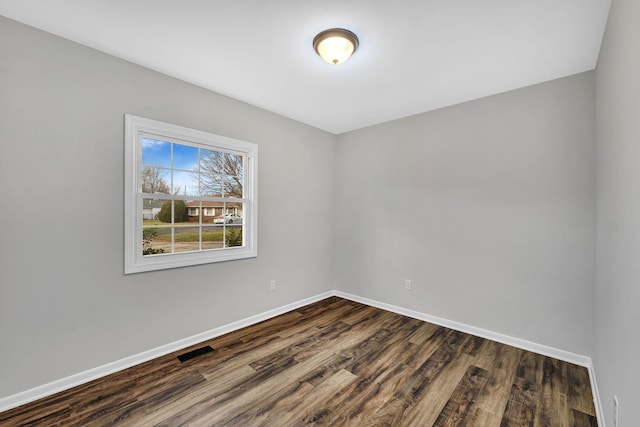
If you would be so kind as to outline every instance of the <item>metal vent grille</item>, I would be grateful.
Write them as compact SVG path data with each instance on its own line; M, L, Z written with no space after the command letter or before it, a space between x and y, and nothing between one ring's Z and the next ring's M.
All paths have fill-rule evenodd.
M202 355L213 352L214 350L211 346L207 345L207 346L199 348L177 356L178 360L183 363L187 361Z

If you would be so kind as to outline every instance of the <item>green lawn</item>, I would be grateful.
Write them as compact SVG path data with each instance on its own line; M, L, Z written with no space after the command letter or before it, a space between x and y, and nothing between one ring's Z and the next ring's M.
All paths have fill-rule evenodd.
M174 237L174 241L179 242L195 242L199 241L199 232L188 232L186 233L175 233ZM203 231L202 236L202 241L223 241L223 229L218 229L216 230ZM154 240L167 241L171 241L171 235L169 234L162 235L156 236L155 235Z
M222 242L224 238L223 230L221 226L220 228L212 230L203 231L202 236L202 242ZM174 235L174 242L198 242L200 237L198 232L176 232ZM152 240L171 242L171 234L155 235ZM239 231L239 236L237 237L241 242L242 236L242 227L233 227L232 229ZM227 227L227 235L231 229L231 228Z

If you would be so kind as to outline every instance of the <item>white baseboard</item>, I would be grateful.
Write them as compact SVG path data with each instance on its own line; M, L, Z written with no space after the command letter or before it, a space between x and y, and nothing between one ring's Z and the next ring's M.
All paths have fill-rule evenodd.
M370 299L334 290L288 304L205 332L97 367L0 399L0 412L37 400L156 358L214 338L221 335L249 326L332 296L336 296L449 328L565 361L586 367L589 372L599 427L604 427L603 414L598 392L591 358L585 356L468 325Z
M334 295L333 290L315 296L298 301L216 328L164 345L94 368L6 397L0 399L0 412L14 408L94 380L165 355L242 328L249 326Z

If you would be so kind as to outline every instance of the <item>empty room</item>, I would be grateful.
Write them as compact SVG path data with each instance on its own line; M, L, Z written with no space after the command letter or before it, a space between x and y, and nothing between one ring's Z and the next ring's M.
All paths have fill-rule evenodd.
M0 257L0 426L567 426L632 427L640 422L632 406L640 402L639 380L640 217L640 2L629 0L290 1L146 0L0 0L0 192L3 229Z

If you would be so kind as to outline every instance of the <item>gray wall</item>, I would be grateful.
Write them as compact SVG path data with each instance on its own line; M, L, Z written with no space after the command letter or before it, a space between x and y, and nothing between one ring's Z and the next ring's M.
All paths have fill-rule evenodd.
M334 263L337 288L351 293L577 353L590 355L592 342L591 322L595 243L594 238L594 72L590 72L344 134L338 137L336 186ZM404 290L404 279L412 279L414 290Z
M620 404L620 426L638 425L639 416L636 405L640 402L640 390L636 384L640 374L638 359L640 352L640 259L640 27L638 23L640 16L640 3L636 0L614 0L612 6L597 67L596 89L597 133L597 190L598 194L597 213L597 282L595 296L595 332L596 342L594 360L601 400L606 414L607 425L612 425L612 403L614 394L618 396Z
M295 301L333 289L329 273L331 237L330 213L333 184L335 136L188 84L0 17L0 171L2 232L0 262L0 398ZM123 276L123 113L131 113L259 144L259 257L254 259ZM269 279L278 280L278 291L269 292Z

